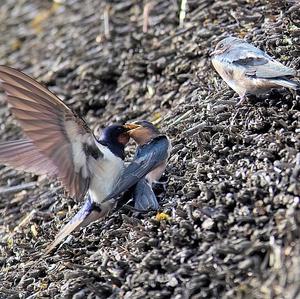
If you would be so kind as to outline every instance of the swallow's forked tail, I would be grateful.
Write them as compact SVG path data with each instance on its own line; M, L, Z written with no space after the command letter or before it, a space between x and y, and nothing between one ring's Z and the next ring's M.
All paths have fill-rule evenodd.
M60 230L56 236L54 241L46 248L46 253L48 254L69 235L73 232L77 230L82 227L84 227L97 220L105 216L107 213L109 209L104 209L102 210L99 208L96 209L90 198L90 196L89 195L83 206L82 207L72 219Z
M158 210L159 206L156 196L153 191L151 184L144 178L143 177L136 185L134 189L133 195L135 206L134 206L137 210L141 210L145 211L150 210Z
M277 85L288 88L295 90L299 90L300 88L300 83L296 82L298 81L293 81L286 78L277 78L275 79L270 79L271 82Z

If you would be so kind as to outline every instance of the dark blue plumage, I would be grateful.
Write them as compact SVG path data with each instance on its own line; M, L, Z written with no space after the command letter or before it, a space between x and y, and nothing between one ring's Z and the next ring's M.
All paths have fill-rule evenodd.
M138 144L135 155L132 162L126 167L122 175L118 181L113 191L106 199L107 200L114 198L123 192L127 190L136 184L133 193L135 208L141 210L158 209L158 203L152 188L152 184L158 181L165 169L168 157L169 157L171 146L170 142L167 136L161 134L150 122L142 121L134 123L134 125L140 125L136 129L132 129L128 133ZM132 128L130 124L129 125L125 125L125 127Z
M129 137L126 133L128 130L121 125L115 124L104 128L100 135L99 142L101 144L108 147L112 153L124 160L125 158L125 146L129 140Z
M158 210L159 208L159 204L157 200L156 196L152 188L152 184L148 182L147 178L142 178L136 185L133 191L134 208L137 210L141 211L154 210Z
M118 181L112 193L108 196L106 200L113 198L125 191L137 183L140 179L145 177L150 174L165 163L169 155L169 151L170 143L167 137L162 135L154 138L148 143L137 147L136 153L134 157L132 162L126 167L122 175ZM155 180L150 179L151 184Z

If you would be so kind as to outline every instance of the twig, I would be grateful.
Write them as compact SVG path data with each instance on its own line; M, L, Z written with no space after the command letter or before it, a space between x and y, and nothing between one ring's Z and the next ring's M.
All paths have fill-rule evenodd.
M29 182L31 183L26 183L14 186L8 187L2 186L4 187L0 187L0 195L3 194L11 193L16 192L23 190L32 188L36 186L38 184L35 182Z
M119 87L116 89L116 93L120 92L120 91L128 86L135 81L132 79L130 79L128 80Z
M177 118L171 123L170 122L169 126L174 126L178 124L182 121L187 118L193 113L193 109L192 109L190 110L189 110L182 115Z
M153 7L153 3L152 2L148 2L150 3L145 4L143 11L143 32L146 33L147 33L148 29L149 21L149 16L150 12Z
M109 38L110 37L110 33L109 18L109 8L108 5L104 11L103 15L104 23L104 33L106 38Z
M26 215L24 219L22 219L20 223L14 228L14 232L15 232L20 229L20 228L28 225L28 224L32 219L35 215L36 214L36 210L34 208L30 213Z
M182 0L181 3L180 7L179 20L179 26L182 27L183 27L184 22L186 15L186 6L187 0Z
M188 136L194 135L197 131L198 132L206 127L207 127L207 123L206 122L202 122L191 128L190 128L182 133L185 135Z

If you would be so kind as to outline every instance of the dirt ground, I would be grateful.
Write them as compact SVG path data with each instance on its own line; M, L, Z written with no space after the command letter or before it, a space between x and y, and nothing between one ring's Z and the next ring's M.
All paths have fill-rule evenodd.
M171 138L173 145L172 155L163 179L166 183L166 190L158 193L162 211L168 215L165 220L156 217L156 212L136 217L127 209L116 212L106 219L74 234L50 256L42 253L58 231L79 208L80 204L67 197L59 184L42 177L19 173L7 167L0 167L0 298L176 298L277 298L300 299L300 212L299 207L300 177L300 96L287 90L278 90L259 98L252 97L241 107L236 107L238 97L220 78L211 66L209 54L219 39L230 34L247 39L280 61L296 70L300 68L300 6L298 1L282 0L195 0L185 1L163 0L142 1L130 0L96 1L64 0L50 1L28 0L5 0L0 4L0 63L22 70L46 85L85 119L96 130L110 123L146 119L153 121ZM2 93L0 103L0 140L8 140L23 136L20 129L8 110ZM135 151L132 143L128 151L129 156Z

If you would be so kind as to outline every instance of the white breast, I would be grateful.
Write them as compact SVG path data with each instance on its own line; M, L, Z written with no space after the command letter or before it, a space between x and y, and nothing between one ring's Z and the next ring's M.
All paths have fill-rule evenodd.
M146 175L146 178L150 184L155 183L157 183L161 177L164 171L165 171L166 165L167 162L165 160L163 163L150 172Z
M244 69L232 65L232 63L222 60L222 61L218 58L220 57L215 57L212 59L212 63L216 70L222 78L233 90L239 94L239 96L244 96L247 90L247 87L245 87L245 81L251 81L245 77Z
M150 184L157 182L158 182L162 175L165 170L167 163L169 157L172 149L172 147L170 139L167 136L167 139L169 144L168 146L167 159L164 161L154 169L146 175L146 178Z
M103 154L103 157L101 157L96 161L92 159L91 160L89 165L89 169L94 173L90 186L89 192L93 202L101 203L112 191L114 187L117 180L122 173L124 169L124 163L122 159L117 157L106 147L100 144L97 144L99 148Z

